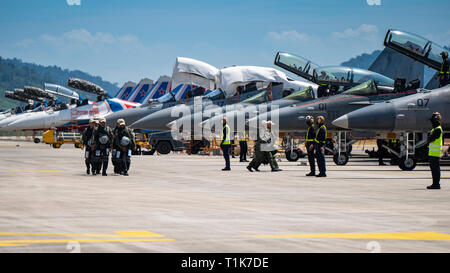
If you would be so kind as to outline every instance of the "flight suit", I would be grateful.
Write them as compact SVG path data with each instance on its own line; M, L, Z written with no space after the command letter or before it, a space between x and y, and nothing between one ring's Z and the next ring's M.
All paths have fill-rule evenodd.
M428 153L430 165L430 169L432 173L433 185L432 183L431 188L438 189L440 188L440 178L441 174L440 169L440 161L441 153L443 145L443 131L441 125L435 125L433 129L430 131L429 142L429 146L428 144L429 151Z
M91 166L92 167L92 171L94 174L95 170L92 164L92 152L91 145L90 145L93 140L93 137L95 128L88 127L85 130L82 134L82 143L85 147L85 163L87 170L87 174L90 174L91 170Z
M119 153L119 158L117 158L117 151L120 151L120 146L118 146L116 140L115 142L115 137L119 126L117 126L113 129L112 134L112 143L111 160L114 167L114 172L115 174L119 174L120 172L120 167L121 163L120 159L120 155Z
M277 141L278 137L272 129L269 133L269 129L265 129L265 130L261 135L262 145L261 143L261 148L260 148L263 153L264 157L264 159L263 163L267 161L270 165L272 171L276 171L280 170L277 162L276 161L275 155L278 149Z
M326 141L327 131L325 125L320 125L320 126L316 132L315 143L315 149L319 171L319 175L326 175L326 166L325 155L325 151L322 152L322 147L324 150Z
M124 128L119 127L116 132L114 138L114 145L120 149L116 151L116 158L120 160L118 169L120 173L124 175L128 175L128 171L130 167L131 163L131 152L136 146L136 144L133 132L128 127L124 127ZM123 137L127 137L130 139L130 143L126 146L122 146L120 143Z
M315 129L313 126L309 126L306 133L305 142L305 146L307 150L308 159L310 167L310 174L313 175L315 174Z
M106 171L108 167L109 156L110 152L111 143L112 137L113 139L112 131L109 126L102 127L101 124L96 131L94 137L94 138L96 145L96 149L94 152L94 159L96 167L97 174L99 174L101 169L102 171L102 175L106 176ZM106 144L102 144L99 139L104 135L108 136L108 141Z
M448 84L449 82L450 72L449 70L450 62L447 57L446 59L444 59L441 65L441 68L439 76L439 87L442 87Z

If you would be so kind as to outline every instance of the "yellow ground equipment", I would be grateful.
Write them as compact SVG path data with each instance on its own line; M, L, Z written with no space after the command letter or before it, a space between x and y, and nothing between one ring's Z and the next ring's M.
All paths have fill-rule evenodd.
M76 149L77 148L82 148L81 135L80 133L72 132L59 132L55 130L48 130L43 133L43 142L46 144L50 144L54 148L60 148L63 144L68 143L73 143Z
M150 145L149 141L148 136L146 133L136 132L135 135L136 146L137 148L135 152L134 153L139 155L144 154L152 154L155 152L153 151L152 153L152 145ZM146 151L142 150L145 149Z

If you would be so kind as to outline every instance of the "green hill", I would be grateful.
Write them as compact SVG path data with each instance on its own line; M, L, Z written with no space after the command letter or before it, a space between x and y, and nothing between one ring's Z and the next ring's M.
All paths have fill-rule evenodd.
M22 88L27 85L39 87L43 87L44 83L53 83L66 86L67 80L71 77L80 78L97 84L105 89L112 95L116 94L119 89L117 83L112 83L104 80L98 76L93 76L87 73L77 70L72 71L55 66L44 66L31 63L27 63L23 62L19 59L4 59L0 57L0 109L10 108L11 107L19 104L19 102L13 101L5 98L3 93L7 90L14 90L14 88ZM96 97L90 94L87 97L94 98ZM86 93L80 92L82 96L86 96Z

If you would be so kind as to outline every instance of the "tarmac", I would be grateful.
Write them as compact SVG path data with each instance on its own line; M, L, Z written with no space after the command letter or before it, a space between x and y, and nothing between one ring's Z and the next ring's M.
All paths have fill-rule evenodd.
M283 158L279 164L283 171L273 174L268 166L261 166L261 172L250 173L238 159L232 159L232 172L221 172L224 166L223 157L177 154L133 157L129 177L114 175L110 166L108 177L86 175L82 151L68 144L57 150L47 145L24 142L0 141L0 252L242 252L450 252L450 203L449 166L442 166L442 190L425 190L431 182L429 167L422 163L414 171L404 172L396 166L378 166L377 160L368 158L358 147L354 148L355 155L346 166L337 166L327 157L328 178L305 177L310 167L301 163L308 161L288 162Z

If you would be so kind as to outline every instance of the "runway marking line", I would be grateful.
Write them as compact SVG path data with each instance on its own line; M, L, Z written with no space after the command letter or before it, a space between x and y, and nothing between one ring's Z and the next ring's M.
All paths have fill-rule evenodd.
M391 240L419 240L442 241L450 241L450 234L434 232L401 232L399 233L355 233L333 234L290 234L268 235L251 235L248 237L259 238L314 238L337 239L368 239Z
M57 173L62 172L61 170L0 170L0 173Z
M74 238L60 239L24 240L26 239L16 240L0 240L0 246L25 246L29 244L48 243L67 243L71 242L88 243L97 243L120 242L172 242L176 239L166 238L162 238L164 235L148 231L114 231L115 234L60 234L38 233L24 233L4 232L0 233L0 236L35 236L58 237L80 237L101 238L103 239L80 239Z

